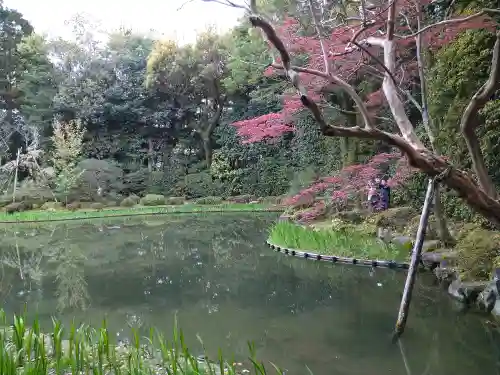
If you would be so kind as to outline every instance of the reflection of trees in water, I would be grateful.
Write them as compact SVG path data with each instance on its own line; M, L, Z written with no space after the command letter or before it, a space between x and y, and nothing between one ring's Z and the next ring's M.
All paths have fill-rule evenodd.
M82 252L79 246L66 241L58 247L59 251L54 255L58 264L55 271L57 284L57 308L61 311L67 308L77 308L84 309L88 306L89 296L84 271L84 263L87 258Z
M16 272L24 288L18 291L19 295L32 292L35 288L38 292L38 298L42 300L43 282L48 275L55 274L57 294L57 306L60 311L68 307L77 308L83 308L87 306L88 296L83 266L86 259L79 246L72 243L68 235L69 231L67 227L61 226L38 228L20 227L2 231L1 254L1 261L2 265ZM57 266L53 270L49 266L49 262L55 262Z
M29 293L34 289L41 291L43 278L45 274L42 266L42 262L44 255L41 250L40 243L36 241L36 231L25 232L13 230L9 232L4 231L2 241L2 248L0 260L3 267L6 267L12 270L18 275L19 279L22 283L22 290L19 291L20 294ZM29 250L24 247L28 244L36 245Z

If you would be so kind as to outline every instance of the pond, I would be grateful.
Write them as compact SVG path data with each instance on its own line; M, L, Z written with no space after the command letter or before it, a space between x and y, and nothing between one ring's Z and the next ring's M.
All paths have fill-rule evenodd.
M391 342L391 335L406 274L390 270L338 266L291 258L273 252L264 245L269 225L276 219L276 214L228 214L172 215L100 222L2 228L0 234L2 269L0 291L4 309L10 313L22 311L26 304L30 316L38 315L43 325L50 326L51 316L56 315L67 325L73 319L99 326L105 316L111 329L120 339L130 333L130 326L140 328L146 335L148 326L155 326L169 335L176 315L194 354L202 351L196 335L202 338L209 355L216 357L218 347L242 361L248 355L247 340L254 341L259 359L276 363L291 375L308 373L306 364L314 374L363 375L412 374L457 375L492 374L500 372L500 343L498 329L486 324L484 317L460 313L445 292L434 286L432 277L419 276L407 328L400 346Z

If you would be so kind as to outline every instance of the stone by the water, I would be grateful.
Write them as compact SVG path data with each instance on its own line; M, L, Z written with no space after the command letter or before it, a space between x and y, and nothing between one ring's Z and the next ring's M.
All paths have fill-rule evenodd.
M457 280L452 281L448 288L448 293L455 298L460 301L467 304L474 302L478 297L481 292L487 287L490 282L488 281L464 282Z

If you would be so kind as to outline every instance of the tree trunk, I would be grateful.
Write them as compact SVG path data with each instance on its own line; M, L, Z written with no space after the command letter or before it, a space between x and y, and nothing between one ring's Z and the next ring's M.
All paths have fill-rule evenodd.
M213 154L213 150L210 137L206 137L202 136L202 140L205 158L205 162L208 169L209 168L211 167Z
M153 143L151 139L152 138L148 138L148 171L151 175L153 168Z
M439 184L436 184L434 194L434 213L436 220L439 240L442 242L445 247L452 246L456 243L455 239L454 239L449 230L441 199L440 194L441 189Z
M421 97L421 105L422 121L430 142L432 151L437 154L440 154L436 144L433 123L429 115L428 108L428 101L424 58L422 49L423 45L422 34L418 34L416 37L416 47L417 65L419 74ZM434 214L438 228L438 236L441 242L446 246L453 245L455 242L449 230L443 208L440 192L440 186L438 182L434 189L433 202L434 200ZM421 30L422 12L419 8L417 15L417 24L418 30Z

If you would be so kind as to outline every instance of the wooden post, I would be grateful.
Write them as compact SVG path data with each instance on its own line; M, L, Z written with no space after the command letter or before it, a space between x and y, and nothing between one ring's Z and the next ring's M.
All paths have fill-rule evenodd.
M20 155L20 148L18 148L17 153L16 163L15 168L14 183L13 190L13 194L12 201L15 202L16 192L17 188L18 176L18 171Z
M429 179L427 191L420 219L420 221L416 236L415 243L413 247L411 260L400 306L398 317L395 328L394 338L399 338L404 331L408 315L412 294L420 259L421 252L424 240L430 212L430 207L432 203L436 181L433 179Z

